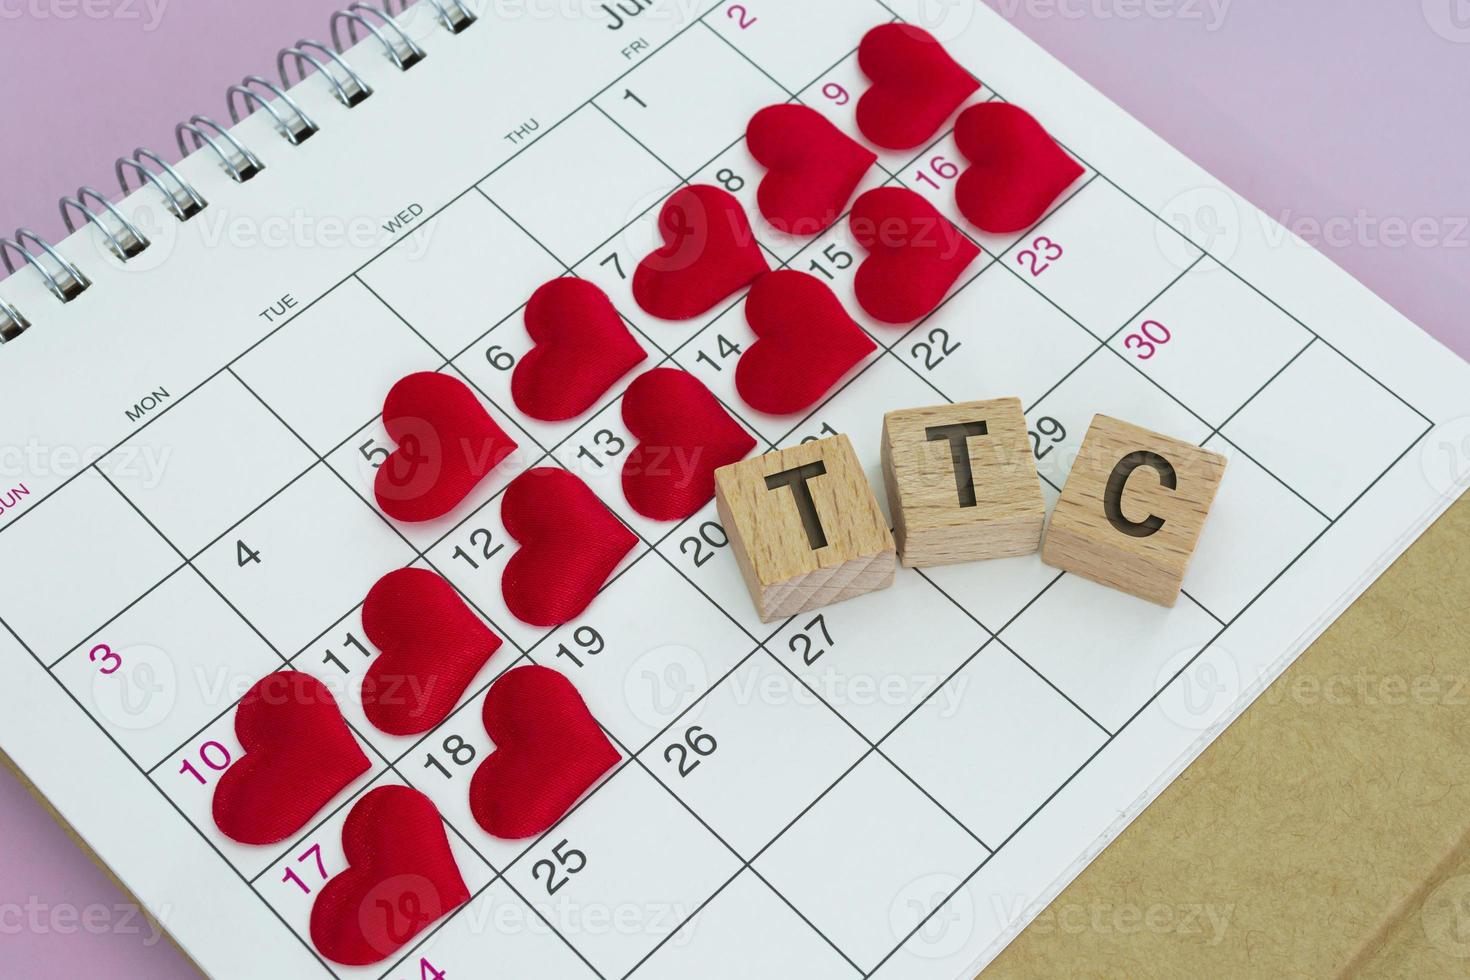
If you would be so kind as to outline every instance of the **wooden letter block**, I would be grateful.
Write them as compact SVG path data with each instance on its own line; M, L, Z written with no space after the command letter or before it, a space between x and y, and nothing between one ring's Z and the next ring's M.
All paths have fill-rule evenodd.
M1223 455L1099 414L1092 422L1051 519L1042 555L1045 563L1167 607L1176 604L1186 570L1226 468Z
M762 621L770 622L891 586L894 580L897 562L895 544L881 510L847 436L840 435L720 468L715 474L717 509Z
M1011 398L897 411L885 415L882 442L883 471L901 559L905 567L922 567L1033 554L1039 548L1045 517L1045 504L1020 399Z

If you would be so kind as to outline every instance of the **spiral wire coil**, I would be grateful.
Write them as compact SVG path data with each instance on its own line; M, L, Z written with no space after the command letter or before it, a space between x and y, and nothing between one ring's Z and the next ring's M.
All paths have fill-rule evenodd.
M233 125L257 111L265 111L289 146L300 146L322 129L288 91L306 78L308 64L323 78L337 102L351 110L369 98L375 91L342 55L363 36L372 36L381 44L388 59L400 70L407 71L428 55L394 19L410 8L412 0L383 0L382 7L358 1L333 14L330 23L331 45L304 38L278 52L276 66L279 83L260 75L250 75L226 91L226 106ZM208 207L208 201L178 171L153 150L141 147L115 161L114 175L124 197L149 184L160 193L169 212L178 222L187 222ZM72 302L93 284L78 266L30 228L20 228L9 238L0 238L0 260L9 274L28 264L36 270L49 291L62 303ZM111 254L124 264L145 251L152 242L99 190L85 185L58 203L69 233L88 223L96 226ZM227 129L208 115L196 115L175 127L175 139L182 156L208 148L233 182L245 183L266 169L266 163ZM418 0L432 7L437 24L456 35L475 23L477 18L463 0ZM0 345L21 336L32 324L16 307L0 297Z

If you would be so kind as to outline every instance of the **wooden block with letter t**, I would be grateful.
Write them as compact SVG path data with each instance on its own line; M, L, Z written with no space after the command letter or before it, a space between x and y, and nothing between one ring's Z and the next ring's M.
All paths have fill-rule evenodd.
M896 574L896 548L888 526L847 435L838 435L724 467L715 473L718 512L762 622L770 622L891 586Z
M1042 557L1047 564L1165 606L1173 606L1225 470L1226 459L1217 453L1099 414L1093 420L1048 526Z
M902 563L909 568L1027 555L1039 549L1046 508L1020 399L1010 398L896 411L884 416L882 443L883 471Z

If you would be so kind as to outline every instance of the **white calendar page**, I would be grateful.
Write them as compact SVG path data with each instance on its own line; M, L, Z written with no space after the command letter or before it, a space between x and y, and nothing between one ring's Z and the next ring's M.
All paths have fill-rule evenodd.
M0 353L1 516L0 745L205 971L217 976L465 977L963 977L975 974L1466 486L1468 366L1136 123L982 6L863 0L756 0L740 5L658 1L617 31L601 9L507 7L453 37L414 6L402 20L429 57L400 73L372 42L348 54L377 94L349 112L313 77L295 91L323 131L294 149L255 115L235 130L267 169L237 186L203 153L181 165L210 207L181 226L145 190L121 205L152 232L154 247L124 267L88 231L61 244L95 284L64 307L25 274L0 289L36 326ZM757 620L712 508L675 527L635 516L618 490L619 459L630 447L615 392L584 418L553 426L524 418L509 399L509 366L529 348L519 309L537 285L569 272L607 288L656 363L691 370L771 449L835 431L850 434L876 486L882 412L944 401L1021 396L1051 503L1094 412L1111 414L1221 451L1231 463L1178 606L1168 611L1024 559L901 573L893 589L767 627ZM744 124L761 106L797 98L855 135L856 46L866 30L895 16L928 25L987 86L977 99L1010 99L1032 110L1088 170L1038 227L1010 238L977 237L985 252L940 311L908 330L863 320L850 289L858 250L841 226L807 243L757 230L775 263L827 277L881 348L808 416L777 419L749 411L734 392L728 346L751 343L738 298L692 324L657 323L633 304L626 277L652 245L659 204L680 183L720 182L753 208L760 171L743 148ZM409 783L436 800L473 901L375 969L340 969L319 959L305 936L314 893L343 866L339 831L355 799L387 783ZM313 673L331 686L374 766L295 837L277 847L245 848L219 835L208 814L214 781L238 755L233 706L251 682L283 666ZM615 772L540 840L491 840L469 816L469 775L492 748L479 721L486 687L505 669L534 661L569 675L625 758ZM377 733L361 711L361 599L379 575L408 563L438 570L507 641L446 723L418 740ZM639 534L641 543L583 618L549 633L515 622L499 596L509 545L497 513L506 483L531 465L572 468ZM463 377L522 448L449 518L418 527L395 526L371 504L372 466L390 444L375 415L395 379L428 368ZM885 153L870 182L912 186L956 220L952 182L961 159L948 132L918 153ZM563 841L586 859L553 893L546 865ZM674 749L698 729L718 745L691 770Z

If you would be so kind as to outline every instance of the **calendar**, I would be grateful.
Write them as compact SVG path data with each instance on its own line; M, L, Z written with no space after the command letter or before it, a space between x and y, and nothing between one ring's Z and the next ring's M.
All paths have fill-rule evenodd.
M318 130L305 140L261 110L216 131L195 119L201 150L136 187L115 205L150 242L130 257L90 223L24 272L0 283L7 317L30 325L0 350L0 625L0 746L203 970L218 977L859 978L946 980L974 976L1470 484L1470 367L1167 145L980 4L926 0L643 0L631 4L400 4L340 52L298 46L319 64L289 94ZM1096 412L1119 417L1224 454L1230 465L1177 607L1167 610L1024 558L901 572L893 589L768 625L758 619L713 505L678 525L648 521L623 499L618 473L635 440L623 426L617 387L581 418L550 424L525 417L510 399L511 370L531 347L521 314L535 287L565 274L593 281L610 295L654 365L696 375L767 450L846 433L877 487L882 414L900 408L1012 396L1022 400L1049 507ZM948 130L917 152L882 152L864 187L903 186L923 195L984 251L935 313L905 328L866 319L851 286L863 253L842 222L814 238L786 237L759 221L744 125L763 106L800 101L860 140L853 113L866 84L854 54L865 31L895 19L925 26L985 86L974 98L1024 105L1086 169L1037 226L1009 237L980 234L957 212L953 186L965 163ZM653 320L632 301L631 272L658 243L656 219L668 195L690 183L722 186L745 204L770 263L827 281L877 346L817 408L796 417L769 417L744 406L732 380L739 352L755 341L738 296L687 324ZM341 826L356 799L385 785L410 785L434 800L471 899L377 967L343 968L318 955L306 928L315 894L344 867ZM209 814L214 784L240 755L234 707L254 681L281 669L309 672L331 689L372 765L300 833L278 846L248 847L223 837ZM574 684L620 754L619 764L545 835L516 843L488 837L469 813L469 776L493 749L480 715L495 678L526 663L555 668ZM358 687L376 652L363 634L360 606L379 576L406 565L441 574L504 642L446 722L421 737L385 736L365 720ZM501 494L516 475L536 466L573 470L640 539L584 616L551 631L522 624L504 606L499 577L516 546L500 523ZM373 475L394 446L377 418L390 385L416 370L461 378L520 448L445 519L407 526L373 504Z

